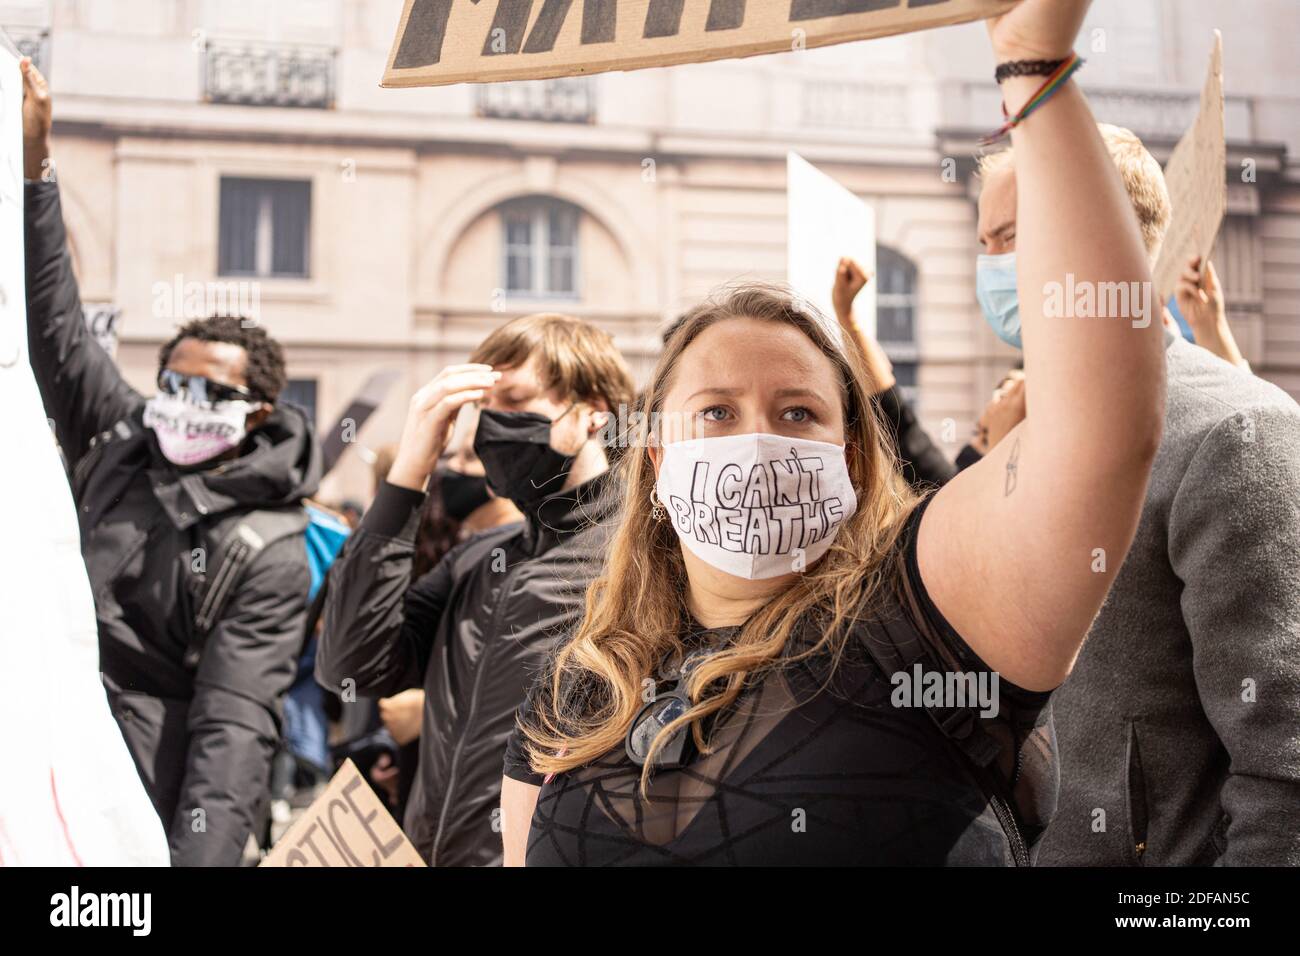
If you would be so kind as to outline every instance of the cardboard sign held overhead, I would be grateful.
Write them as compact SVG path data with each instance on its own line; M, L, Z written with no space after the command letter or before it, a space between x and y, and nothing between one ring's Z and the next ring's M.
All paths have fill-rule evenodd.
M385 88L544 78L653 67L794 50L889 35L990 17L1012 8L1016 0L699 0L406 0L382 83Z
M425 867L424 862L351 761L344 763L323 793L280 839L260 865L267 867Z
M1216 29L1208 76L1202 93L1199 113L1191 127L1176 146L1165 168L1165 175L1172 206L1172 217L1153 276L1158 301L1165 302L1175 290L1179 276L1192 255L1200 255L1203 267L1212 250L1227 208L1225 110L1222 61L1223 49L1221 34Z
M840 333L833 306L832 292L840 259L846 257L854 259L870 279L854 302L854 317L857 324L868 337L876 336L876 246L874 210L856 195L792 151L788 156L788 256L787 281L796 294L817 308L830 323L832 334L838 338Z

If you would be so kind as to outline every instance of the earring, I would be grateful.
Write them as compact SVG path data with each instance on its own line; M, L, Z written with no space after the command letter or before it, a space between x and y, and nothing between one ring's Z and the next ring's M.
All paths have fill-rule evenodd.
M650 496L651 507L651 516L654 521L661 522L667 518L666 510L657 495L657 489L652 488Z

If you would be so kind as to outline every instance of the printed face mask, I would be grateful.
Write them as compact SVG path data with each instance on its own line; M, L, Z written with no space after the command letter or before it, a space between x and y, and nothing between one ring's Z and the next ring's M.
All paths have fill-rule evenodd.
M159 394L150 399L144 410L143 424L154 431L163 454L171 463L184 467L193 466L212 459L238 446L245 436L246 419L253 406L246 401L226 401L209 408L189 402L182 397Z
M684 547L715 568L741 578L764 579L804 570L827 551L839 530L856 509L857 500L848 473L843 446L768 434L750 434L686 440L665 445L656 490Z
M1018 308L1018 296L1016 254L1013 252L997 256L979 255L977 262L977 297L987 322L1001 340L1018 349L1022 349L1021 324Z

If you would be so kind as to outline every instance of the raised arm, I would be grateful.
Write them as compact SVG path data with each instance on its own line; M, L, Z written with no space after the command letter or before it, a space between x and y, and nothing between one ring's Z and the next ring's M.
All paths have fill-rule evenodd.
M1136 529L1163 422L1164 390L1163 332L1136 217L1083 95L1072 81L1012 132L1017 208L1018 290L1031 415L983 459L942 488L923 519L918 552L923 579L939 609L984 661L1013 682L1031 690L1053 689L1067 676L1084 637L1126 555ZM1067 58L1088 7L1088 0L1024 0L1018 7L989 23L997 61ZM1049 295L1071 296L1087 287L1104 302L1107 290L1123 288L1131 299L1126 314L1111 318L1048 317ZM1043 84L1043 77L1013 77L1002 86L1007 109L1015 115Z
M129 414L144 401L124 380L116 364L86 330L77 283L72 269L57 184L47 176L51 117L50 97L44 80L28 59L23 61L24 94L23 115L24 140L26 292L30 359L42 398L70 467L74 467L93 437Z
M1242 354L1227 318L1224 294L1213 262L1207 260L1202 271L1200 256L1193 256L1188 262L1176 288L1176 298L1179 310L1187 321L1195 337L1196 344L1232 364L1249 370L1249 365Z
M940 486L953 477L958 470L936 446L903 396L897 384L890 360L878 342L862 330L853 313L853 302L871 279L854 259L844 257L838 263L832 291L833 306L846 343L856 347L862 358L871 383L873 398L882 416L906 482L921 491Z
M338 693L344 680L353 680L355 691L383 697L421 685L431 653L436 626L449 601L451 588L450 561L462 544L408 589L419 517L428 478L452 436L457 416L464 404L480 400L501 376L486 365L469 364L447 367L412 397L397 456L357 534L349 541L331 569L315 672L318 683Z

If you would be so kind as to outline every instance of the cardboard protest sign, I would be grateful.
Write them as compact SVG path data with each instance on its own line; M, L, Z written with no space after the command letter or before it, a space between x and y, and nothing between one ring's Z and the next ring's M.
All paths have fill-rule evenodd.
M268 867L422 867L426 865L352 762L348 759L335 775L325 791L286 832L260 865Z
M3 766L0 770L0 866L117 866L168 865L169 853L163 826L150 801L109 706L99 671L98 631L92 592L82 557L76 509L29 360L24 267L24 179L21 124L23 88L17 51L0 31L0 281L0 406L5 409L0 435L6 453L0 471L3 533L0 537L0 673L8 678L0 702Z
M837 266L842 257L854 258L870 278L875 276L876 260L875 215L871 206L792 151L787 158L788 180L788 258L787 281L797 295L817 308L825 316L838 336L832 295ZM876 331L876 283L870 280L854 301L854 318L863 332L874 339Z
M387 87L431 86L457 83L546 78L663 66L794 50L901 33L989 17L1009 10L1018 0L692 0L423 0L406 0L382 84Z
M1178 278L1193 253L1202 257L1202 268L1212 250L1227 207L1225 117L1222 61L1223 57L1222 35L1216 29L1207 80L1202 92L1198 116L1173 151L1164 171L1172 205L1172 219L1153 276L1158 301L1165 302L1175 290Z

